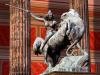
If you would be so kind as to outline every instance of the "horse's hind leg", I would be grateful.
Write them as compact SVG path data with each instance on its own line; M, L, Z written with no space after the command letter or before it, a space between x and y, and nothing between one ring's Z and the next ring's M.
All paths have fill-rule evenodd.
M58 61L59 55L55 55L55 57L54 55L52 59L53 61L52 67L55 67Z

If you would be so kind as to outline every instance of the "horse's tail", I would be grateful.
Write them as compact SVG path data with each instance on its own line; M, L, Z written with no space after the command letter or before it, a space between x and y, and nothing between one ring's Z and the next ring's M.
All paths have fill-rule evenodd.
M75 45L78 43L78 40L75 40L68 48L66 53Z

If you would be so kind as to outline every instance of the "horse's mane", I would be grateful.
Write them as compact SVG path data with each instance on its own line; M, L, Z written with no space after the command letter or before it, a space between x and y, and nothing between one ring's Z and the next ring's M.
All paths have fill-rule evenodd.
M81 16L79 14L76 10L72 9L70 9L69 12L66 12L61 15L61 19L63 19L63 20L68 18L73 17L75 18L76 16L76 18Z

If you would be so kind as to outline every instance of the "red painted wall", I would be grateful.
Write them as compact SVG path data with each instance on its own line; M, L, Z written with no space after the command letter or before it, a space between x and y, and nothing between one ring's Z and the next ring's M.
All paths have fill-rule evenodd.
M31 65L31 75L39 75L41 73L46 70L47 66L47 65L43 63L45 62L32 62Z
M9 31L10 33L9 29L9 26L1 25L0 26L0 46L9 46L9 33L10 35Z
M94 50L99 51L100 49L100 32L91 31L90 34L90 50Z
M9 61L7 59L6 61L2 61L2 75L9 75Z

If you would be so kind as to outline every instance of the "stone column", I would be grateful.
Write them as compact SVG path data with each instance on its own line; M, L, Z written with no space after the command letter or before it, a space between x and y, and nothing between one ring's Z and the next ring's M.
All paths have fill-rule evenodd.
M30 71L31 57L30 42L29 38L30 34L29 35L30 29L30 15L27 13L19 9L15 8L16 7L18 7L25 9L29 9L30 7L30 0L10 0L10 4L15 7L11 7L10 8L10 75L30 75Z

